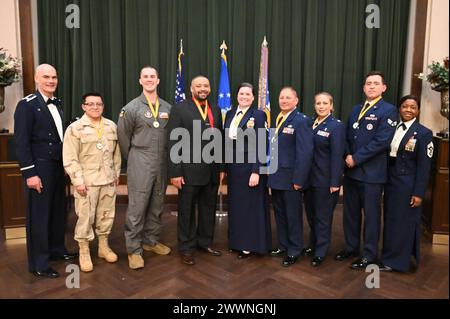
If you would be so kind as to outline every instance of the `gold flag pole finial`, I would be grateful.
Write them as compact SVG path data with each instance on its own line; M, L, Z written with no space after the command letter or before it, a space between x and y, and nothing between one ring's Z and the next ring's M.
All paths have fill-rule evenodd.
M225 50L228 50L227 46L225 42L225 41L224 39L220 47L220 50L222 50L222 54L225 54Z

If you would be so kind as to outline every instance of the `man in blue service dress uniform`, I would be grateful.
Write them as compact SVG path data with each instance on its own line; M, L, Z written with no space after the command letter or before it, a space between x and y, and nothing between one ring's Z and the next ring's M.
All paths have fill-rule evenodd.
M21 100L18 104L14 116L14 127L17 157L19 162L22 175L26 182L27 216L26 220L28 260L29 271L35 275L41 277L55 278L60 275L48 265L50 260L70 260L77 257L77 254L68 254L64 244L64 237L66 218L66 213L64 200L65 182L62 155L63 127L61 101L53 96L58 84L57 74L55 68L47 64L42 64L35 69L35 81L37 85L37 91Z
M346 144L346 168L344 180L344 222L345 248L336 255L335 259L341 261L351 257L361 256L350 265L351 269L365 269L368 265L376 262L381 220L381 196L384 184L387 180L387 152L397 124L397 109L382 99L382 95L387 89L383 74L375 70L366 75L365 82L363 89L366 96L366 103L354 106L347 123ZM364 210L364 248L360 256L360 244L362 209Z
M309 118L295 109L299 100L296 91L291 87L286 87L281 90L279 97L280 112L276 121L276 133L271 139L271 161L275 160L273 156L278 156L278 170L268 176L268 184L272 192L272 199L277 227L277 232L279 245L277 249L270 252L271 256L281 256L287 253L281 265L288 267L297 261L303 248L302 196L301 191L306 187L313 156L313 134ZM278 143L278 153L275 152L274 143Z

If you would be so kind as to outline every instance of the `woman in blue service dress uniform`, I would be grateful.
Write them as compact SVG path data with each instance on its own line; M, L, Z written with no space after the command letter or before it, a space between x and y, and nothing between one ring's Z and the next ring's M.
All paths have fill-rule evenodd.
M336 119L332 116L333 106L333 98L328 92L322 92L315 95L315 109L316 115L313 126L314 136L314 149L313 164L310 175L310 188L306 190L304 195L305 201L305 208L310 229L310 245L302 251L302 255L315 255L310 264L315 267L319 266L325 258L330 244L332 227L333 213L338 200L342 174L343 174L344 162L343 158L345 145L345 126L340 120Z
M271 240L270 217L268 207L268 195L266 185L266 175L259 175L259 168L265 163L260 163L258 156L258 137L260 133L266 135L265 127L266 117L265 113L252 106L254 100L253 87L250 83L242 83L239 88L237 98L239 106L227 112L224 125L225 131L226 147L226 151L225 156L233 154L232 163L228 159L226 168L228 188L228 211L229 226L228 233L230 250L239 251L238 259L250 257L252 253L266 254L270 248ZM243 161L237 161L237 157L243 157ZM253 134L254 139L245 136Z
M432 140L432 131L420 124L417 118L420 110L420 101L414 96L408 95L400 99L399 106L399 112L401 120L398 125L390 147L388 167L388 179L384 192L384 229L383 248L380 271L396 271L405 272L409 271L411 263L411 256L415 257L418 266L420 258L419 250L421 229L420 229L422 201L426 190L434 148Z

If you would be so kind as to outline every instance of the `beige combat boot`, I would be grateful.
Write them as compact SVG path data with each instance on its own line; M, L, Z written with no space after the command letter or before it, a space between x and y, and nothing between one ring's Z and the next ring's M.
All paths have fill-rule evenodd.
M79 242L79 263L81 271L85 272L89 272L93 270L93 265L91 259L89 248L89 242Z
M145 267L144 266L144 260L140 254L129 254L128 257L129 264L129 268L133 269L137 269Z
M157 242L155 245L143 244L142 246L145 251L150 251L155 253L159 255L166 255L170 254L171 250L169 247L161 243Z
M118 260L118 256L112 251L108 244L108 237L105 235L100 235L102 236L98 236L98 257L105 259L107 262L112 263L116 262Z

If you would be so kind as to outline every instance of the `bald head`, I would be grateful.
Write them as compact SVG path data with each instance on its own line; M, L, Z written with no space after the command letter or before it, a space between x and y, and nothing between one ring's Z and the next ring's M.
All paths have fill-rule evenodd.
M35 70L35 75L39 75L43 73L45 73L52 72L56 74L56 70L52 65L48 64L42 64L38 66L37 67Z
M55 91L57 87L58 81L56 69L52 65L46 64L41 64L36 68L35 73L35 80L38 90L44 95L50 98L53 97Z
M209 79L204 76L200 75L193 78L191 82L191 92L193 97L200 101L206 101L211 91Z

